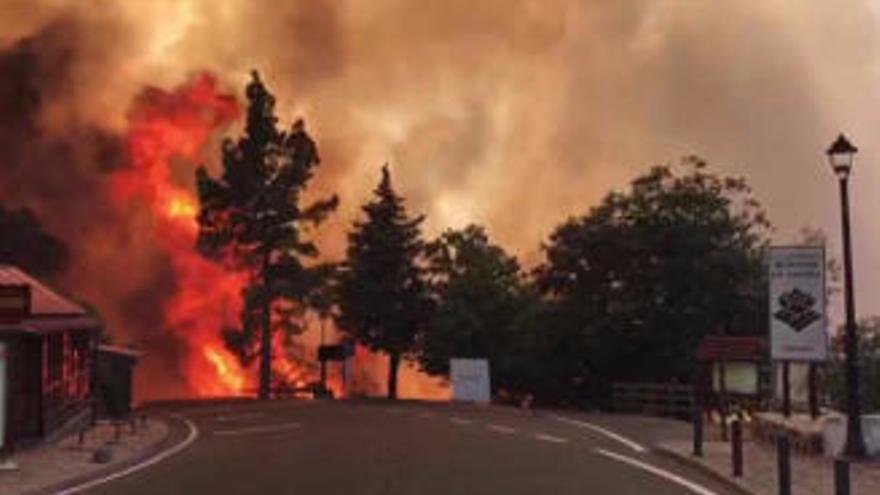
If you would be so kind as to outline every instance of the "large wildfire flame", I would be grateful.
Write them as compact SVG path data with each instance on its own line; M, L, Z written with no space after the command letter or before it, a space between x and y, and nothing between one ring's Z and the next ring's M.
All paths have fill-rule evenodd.
M125 208L133 201L141 201L147 205L152 218L152 231L139 234L155 236L158 244L169 256L177 280L177 289L164 308L165 327L188 346L184 371L187 382L194 394L201 396L240 395L255 388L255 374L252 369L245 369L234 355L225 348L220 336L221 328L238 326L242 307L241 294L250 275L245 272L233 272L201 257L194 249L198 228L196 220L198 203L191 189L175 184L174 166L183 166L187 174L192 175L196 165L205 161L212 138L236 119L241 113L239 105L233 96L219 93L214 77L203 73L187 85L173 92L152 88L144 91L136 101L130 114L127 142L132 163L130 168L115 173L112 182L113 201L120 208ZM310 377L308 371L284 355L281 337L273 340L273 373L292 386L303 386Z

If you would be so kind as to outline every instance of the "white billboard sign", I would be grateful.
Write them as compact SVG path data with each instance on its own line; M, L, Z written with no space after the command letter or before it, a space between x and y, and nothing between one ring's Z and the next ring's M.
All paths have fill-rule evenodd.
M825 262L824 248L820 246L794 246L792 247L771 247L769 263L769 305L771 352L772 359L798 361L823 361L827 359L828 349L826 310Z
M487 359L470 359L452 358L450 362L450 372L453 388L453 400L458 401L487 403L491 400L489 363Z
M7 387L7 361L6 346L4 343L0 343L0 450L1 452L5 444L5 434L6 428L5 421Z

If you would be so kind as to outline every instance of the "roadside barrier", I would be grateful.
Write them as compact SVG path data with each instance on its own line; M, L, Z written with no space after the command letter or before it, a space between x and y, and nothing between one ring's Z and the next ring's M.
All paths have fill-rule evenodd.
M694 406L694 386L687 384L665 383L639 383L617 382L612 385L612 407L615 412L624 413L635 413L683 419L691 419Z

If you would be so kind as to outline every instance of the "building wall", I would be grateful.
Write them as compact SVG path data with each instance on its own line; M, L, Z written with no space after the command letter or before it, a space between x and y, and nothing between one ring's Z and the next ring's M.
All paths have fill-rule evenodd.
M8 374L8 384L6 438L9 444L22 446L42 438L63 425L71 418L81 413L91 405L92 364L94 351L91 345L91 332L86 330L55 331L45 335L5 332L1 338L7 344Z
M6 337L2 340L8 345L7 352L8 366L7 375L8 383L6 437L8 443L14 444L23 439L40 435L42 428L40 409L41 365L40 355L41 351L41 342L40 337L22 333Z

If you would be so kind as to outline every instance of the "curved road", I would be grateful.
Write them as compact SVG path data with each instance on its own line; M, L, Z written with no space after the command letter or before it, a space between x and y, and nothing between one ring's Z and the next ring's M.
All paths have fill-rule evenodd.
M223 494L606 494L708 495L730 493L707 477L650 452L648 448L656 429L644 426L651 421L588 415L537 413L528 415L511 408L459 406L448 404L371 402L280 401L211 405L180 405L172 411L194 425L198 433L185 448L157 463L123 477L77 492L90 495Z

